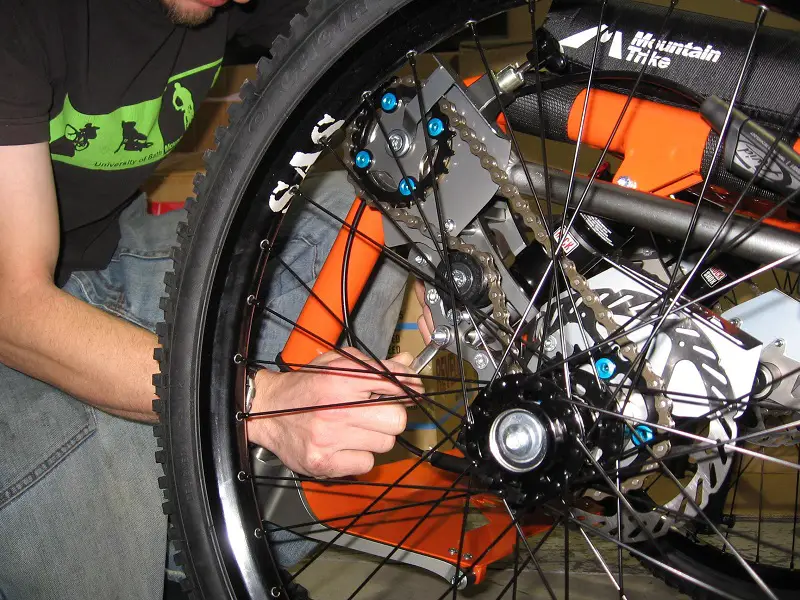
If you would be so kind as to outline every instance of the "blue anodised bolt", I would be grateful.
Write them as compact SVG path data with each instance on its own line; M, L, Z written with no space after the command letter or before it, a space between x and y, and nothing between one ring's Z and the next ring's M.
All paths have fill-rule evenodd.
M361 150L356 154L355 159L355 163L356 167L363 169L367 168L371 165L372 161L372 156L370 152L366 150Z
M653 431L650 427L646 425L640 424L635 427L636 435L630 435L634 446L639 446L643 443L647 444L651 442L655 438ZM625 432L629 434L629 431Z
M413 178L409 177L410 178L403 179L398 186L398 191L404 196L411 196L412 191L416 189L416 183Z
M381 106L384 111L388 112L392 112L397 108L398 102L397 96L391 92L386 92L382 97L381 102Z
M435 117L428 120L428 132L431 137L435 137L441 134L444 130L444 125L441 119Z
M616 365L611 359L607 358L599 358L595 363L595 367L597 374L599 378L604 380L609 379L615 374L616 370Z

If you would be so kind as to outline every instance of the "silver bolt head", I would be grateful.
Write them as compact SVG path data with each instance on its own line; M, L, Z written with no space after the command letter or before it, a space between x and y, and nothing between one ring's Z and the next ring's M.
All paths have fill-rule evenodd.
M742 323L742 321L740 318L736 317L735 317L731 319L730 322L733 326L740 327Z
M443 326L437 326L434 330L431 335L431 340L439 346L444 346L450 343L451 337L451 331L449 327Z
M457 550L458 549L450 547L448 551L451 556L453 556L457 554Z
M474 364L476 368L480 370L484 369L488 366L489 362L488 356L482 352L477 352L474 357Z
M426 299L429 304L434 305L439 301L439 295L436 289L429 289L426 294Z
M414 261L415 259L415 263L419 265L423 264L424 260L423 256L421 255L416 255Z
M620 186L632 189L636 189L638 184L635 180L628 176L622 176L618 178L617 183Z
M446 219L444 223L444 227L446 232L452 232L456 225L454 220L452 219Z
M545 339L543 348L547 352L551 352L555 350L557 346L556 340L553 336L549 336L549 337Z
M781 338L778 338L773 341L774 346L778 347L779 348L783 347L785 344L785 340Z

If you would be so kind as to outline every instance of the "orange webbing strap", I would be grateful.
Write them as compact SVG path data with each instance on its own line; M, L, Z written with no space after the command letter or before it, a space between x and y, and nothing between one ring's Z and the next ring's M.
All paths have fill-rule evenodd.
M348 226L343 225L336 239L307 300L281 354L281 360L288 364L303 365L308 363L320 354L330 350L334 347L343 331L342 295L341 291L344 257L348 235L362 199L356 198L345 220ZM348 312L352 310L370 277L380 254L384 239L382 216L378 210L368 206L364 211L355 229L378 245L356 233L350 253L347 276L347 290Z

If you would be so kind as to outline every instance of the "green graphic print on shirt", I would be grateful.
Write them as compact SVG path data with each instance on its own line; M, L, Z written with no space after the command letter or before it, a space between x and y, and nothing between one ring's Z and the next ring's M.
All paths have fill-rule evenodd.
M162 96L132 105L120 107L107 114L95 115L85 114L73 106L69 96L65 98L62 111L50 121L50 150L52 160L87 169L110 171L133 168L159 161L175 147L195 117L195 95L206 93L218 76L222 59L213 62L172 76L168 81Z

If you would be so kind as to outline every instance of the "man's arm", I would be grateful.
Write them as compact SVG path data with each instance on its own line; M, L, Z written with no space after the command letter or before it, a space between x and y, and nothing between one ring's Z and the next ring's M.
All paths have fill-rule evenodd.
M159 368L151 355L158 341L152 333L78 300L55 286L53 279L59 246L58 210L48 144L39 143L20 146L0 146L0 362L53 385L84 401L110 413L137 420L153 421L152 402L155 393L150 378Z

